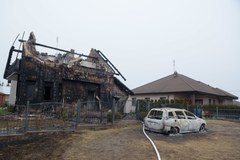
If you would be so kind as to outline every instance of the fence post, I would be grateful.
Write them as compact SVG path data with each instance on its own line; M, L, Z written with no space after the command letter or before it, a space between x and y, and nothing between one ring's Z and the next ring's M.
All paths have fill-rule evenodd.
M216 112L217 116L216 119L218 119L219 115L218 107L216 107Z
M24 128L24 132L27 132L28 130L28 119L29 115L28 117L29 111L29 107L30 103L31 102L27 101L27 105L25 109L25 115Z
M80 99L78 99L77 104L77 115L76 120L75 129L77 129L77 127L80 121L80 112L81 104Z
M136 113L136 119L139 120L139 100L137 100Z
M99 97L97 95L96 98L98 101L98 105L100 113L100 123L104 122L103 121L103 113L101 105L101 101Z
M150 101L147 101L147 112L149 112L150 108Z
M115 119L115 98L113 98L112 111L112 123L114 123Z

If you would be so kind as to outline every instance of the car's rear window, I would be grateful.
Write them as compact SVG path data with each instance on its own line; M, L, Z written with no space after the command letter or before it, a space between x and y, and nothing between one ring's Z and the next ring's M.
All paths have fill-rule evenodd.
M155 119L157 119L161 120L162 118L163 111L152 110L149 114L148 118Z

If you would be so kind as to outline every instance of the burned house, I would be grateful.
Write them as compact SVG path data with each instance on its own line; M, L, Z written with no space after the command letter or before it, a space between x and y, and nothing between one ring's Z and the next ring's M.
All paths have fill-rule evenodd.
M18 50L13 46L11 47L5 70L4 77L6 79L12 83L12 87L11 91L13 98L15 95L15 105L25 105L29 101L32 103L53 102L76 103L78 99L82 102L90 102L99 101L104 102L104 106L107 108L111 108L113 99L116 98L118 103L117 107L119 111L122 111L128 97L132 93L120 80L115 77L116 75L120 76L125 80L122 74L118 70L107 58L101 51L95 49L91 49L90 54L86 55L77 53L73 50L69 51L60 49L37 43L36 44L36 39L33 33L31 33L27 41L19 40L22 44L22 50ZM53 56L46 53L41 53L36 50L36 46L43 47L55 50L60 53ZM13 59L14 53L21 54L20 58ZM87 107L94 108L93 103L89 103Z

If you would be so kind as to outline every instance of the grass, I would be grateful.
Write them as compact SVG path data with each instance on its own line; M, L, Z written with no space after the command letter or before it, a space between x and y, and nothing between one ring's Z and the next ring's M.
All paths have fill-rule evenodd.
M202 134L196 133L184 135L177 137L157 138L156 144L161 154L162 160L172 160L176 159L181 160L189 159L194 160L199 160L197 159L206 160L214 159L223 160L227 159L230 160L235 160L240 158L240 149L239 151L240 145L240 122L235 122L216 120L208 120L208 132Z
M3 115L7 114L8 113L7 108L0 107L0 116Z
M0 150L0 159L8 156L9 159L74 159L88 160L95 159L101 160L122 159L129 159L133 160L146 159L156 159L156 156L150 143L144 136L142 132L142 124L136 124L134 125L125 125L103 130L84 130L80 128L77 132L65 134L45 134L36 136L36 138L30 138L34 136L29 136L29 142L19 145L11 145ZM198 133L184 134L177 136L170 136L149 132L148 133L156 145L160 153L162 160L176 160L174 159L183 160L187 159L196 160L209 160L214 159L223 160L227 159L232 160L240 159L240 121L207 120L208 124L207 126L208 132L206 133Z

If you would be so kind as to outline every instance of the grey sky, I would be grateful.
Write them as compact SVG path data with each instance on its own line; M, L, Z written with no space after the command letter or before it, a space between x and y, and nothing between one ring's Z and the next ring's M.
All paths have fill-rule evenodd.
M37 42L47 44L53 46L57 46L56 38L59 38L58 47L66 50L74 49L80 53L89 54L90 49L94 48L102 51L120 71L127 78L126 83L119 77L123 82L131 89L160 78L164 77L173 73L173 60L175 60L175 69L180 73L215 87L220 88L233 94L240 97L240 53L240 0L130 0L50 0L43 0L39 1L29 0L2 0L0 8L0 17L1 21L0 30L0 37L1 43L0 48L1 56L0 81L3 81L3 74L5 67L9 50L14 40L18 33L22 34L25 30L25 39L27 39L31 31L34 31ZM55 55L55 51L48 52ZM17 48L20 43L16 43ZM41 51L42 47L37 49Z

